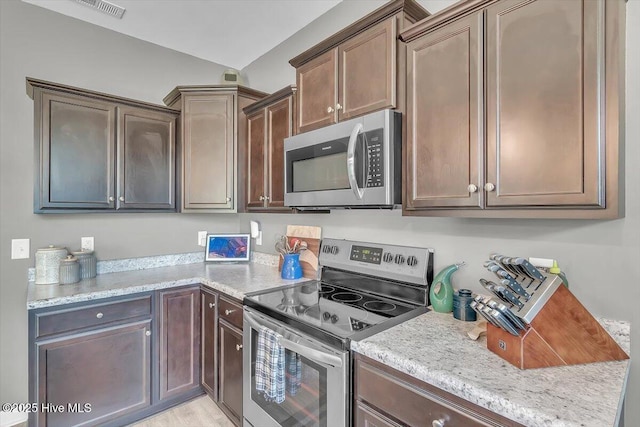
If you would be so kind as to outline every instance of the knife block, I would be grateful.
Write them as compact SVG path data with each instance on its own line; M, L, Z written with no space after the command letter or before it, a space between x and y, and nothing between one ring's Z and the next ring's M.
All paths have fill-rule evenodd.
M599 323L564 285L559 285L545 302L540 301L533 318L529 323L529 327L517 337L500 328L487 323L487 348L511 364L521 369L525 369L591 363L596 362L625 360L629 357ZM559 279L552 274L545 282Z

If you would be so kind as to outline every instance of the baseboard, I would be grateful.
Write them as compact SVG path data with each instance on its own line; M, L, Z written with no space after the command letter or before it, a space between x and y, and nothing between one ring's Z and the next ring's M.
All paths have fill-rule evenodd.
M17 412L19 411L10 412L0 411L0 427L7 427L14 426L18 424L26 422L28 419L28 414L25 412Z

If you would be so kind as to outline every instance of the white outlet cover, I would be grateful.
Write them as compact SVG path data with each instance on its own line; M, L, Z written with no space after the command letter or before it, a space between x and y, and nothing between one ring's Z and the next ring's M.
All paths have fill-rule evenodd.
M208 233L207 231L199 231L198 234L198 245L202 247L205 247L206 245L206 237Z
M81 250L92 251L94 250L94 237L81 237Z
M11 239L11 259L27 259L31 256L29 254L30 252L30 239Z

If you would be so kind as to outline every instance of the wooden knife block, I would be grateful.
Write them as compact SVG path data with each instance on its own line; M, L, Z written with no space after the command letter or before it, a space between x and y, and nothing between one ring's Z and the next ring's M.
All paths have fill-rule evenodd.
M629 357L597 321L565 286L560 286L532 320L528 329L515 336L500 328L487 323L487 348L518 368L525 369L591 363L596 362L625 360Z

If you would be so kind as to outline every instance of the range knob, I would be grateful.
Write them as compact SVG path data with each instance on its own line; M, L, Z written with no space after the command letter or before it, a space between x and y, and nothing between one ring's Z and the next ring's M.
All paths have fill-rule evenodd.
M339 319L339 317L335 314L331 316L330 320L332 324L338 323L337 322Z
M338 254L339 250L338 246L331 246L330 249L331 254L335 255Z
M383 261L389 263L393 261L393 254L392 254L388 252L383 255Z
M407 265L412 266L414 266L418 264L418 261L416 257L414 256L409 256L407 259Z
M328 312L323 312L322 316L325 321L329 320L331 318L331 314Z
M331 249L331 246L327 245L324 245L322 249L322 252L325 253L330 253Z
M395 256L395 263L401 265L399 264L403 264L405 261L405 257L403 255L399 254Z

